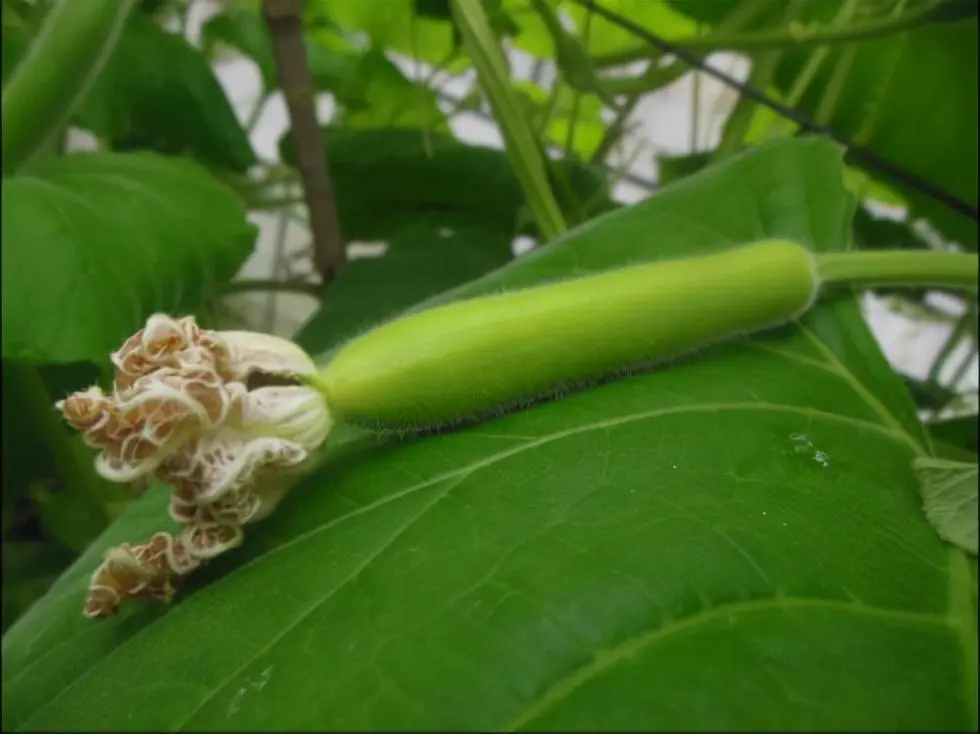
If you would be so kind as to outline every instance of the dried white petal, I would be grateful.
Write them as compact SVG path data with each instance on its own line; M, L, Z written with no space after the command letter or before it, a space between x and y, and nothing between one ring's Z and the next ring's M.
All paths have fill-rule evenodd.
M231 363L235 378L244 381L250 375L256 372L283 377L316 373L317 369L311 357L301 348L289 340L263 333L243 331L217 331L216 334L229 349Z

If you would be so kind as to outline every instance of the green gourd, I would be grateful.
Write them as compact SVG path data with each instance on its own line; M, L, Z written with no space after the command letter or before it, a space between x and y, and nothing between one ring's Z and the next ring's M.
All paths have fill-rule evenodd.
M741 333L753 332L792 321L810 308L820 290L816 262L810 250L788 241L769 240L703 256L644 264L542 286L462 301L401 317L352 339L338 350L314 380L335 419L372 428L415 429L440 426L480 417L496 410L627 369L653 364Z

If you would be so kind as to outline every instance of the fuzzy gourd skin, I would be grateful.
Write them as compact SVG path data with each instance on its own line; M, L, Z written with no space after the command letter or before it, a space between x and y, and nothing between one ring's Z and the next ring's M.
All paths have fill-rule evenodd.
M373 428L414 429L447 425L551 392L563 385L578 383L632 367L658 362L735 335L787 323L808 310L820 288L813 255L803 247L788 241L770 240L704 256L640 265L544 286L462 301L402 317L361 335L342 347L320 372L317 382L335 419Z

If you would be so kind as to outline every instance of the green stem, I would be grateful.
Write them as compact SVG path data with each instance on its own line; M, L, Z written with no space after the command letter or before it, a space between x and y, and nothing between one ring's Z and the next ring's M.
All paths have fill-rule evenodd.
M936 252L880 251L874 252L853 251L849 252L816 254L819 277L825 285L896 286L931 287L976 291L978 283L978 258L976 254Z
M658 90L680 79L688 70L688 65L682 62L676 61L664 66L656 66L656 61L646 72L634 77L603 77L603 83L605 88L610 94L635 96Z
M628 96L624 104L617 110L615 119L606 130L599 144L590 158L589 163L594 164L603 162L615 145L619 142L626 128L627 121L641 99L642 94L633 94Z
M734 109L725 124L720 142L712 157L712 162L717 162L739 151L742 147L756 111L757 103L744 95L740 95ZM770 51L759 56L754 63L749 79L749 84L758 89L764 89L768 87L774 74L781 55L780 51Z
M491 104L496 120L502 131L507 155L521 184L544 241L552 240L567 230L566 222L549 184L547 164L543 147L523 114L519 101L510 85L510 71L481 0L452 0L451 9L465 47L476 69L479 81Z
M857 44L852 44L843 48L837 58L830 78L825 86L813 119L819 124L825 126L830 124L838 107L838 102L850 75L858 48Z
M4 176L14 172L32 157L67 120L114 49L125 23L134 4L133 0L58 0L48 12L36 37L2 93L2 154Z
M775 29L754 32L734 33L717 32L704 36L671 41L675 45L690 51L707 52L724 50L741 51L755 51L774 48L801 48L872 39L887 36L934 23L933 10L930 4L923 4L923 8L898 17L890 16L851 24L845 28L832 25L790 23ZM651 57L660 51L645 45L629 50L595 57L594 61L597 67L604 68L620 66ZM579 2L587 7L590 2Z
M752 122L758 104L742 93L739 97L734 110L725 125L720 143L712 157L713 162L719 161L741 149ZM774 77L780 60L783 56L783 50L775 49L760 53L754 60L749 80L750 86L759 89L768 89ZM800 0L788 0L783 17L784 22L792 22L800 11Z
M666 66L657 66L663 55L655 50L652 54L648 53L647 58L652 57L652 64L644 73L636 77L619 78L613 77L603 77L603 85L612 94L622 94L631 95L654 91L674 82L688 72L689 64L679 61L675 61ZM731 33L743 27L768 6L773 0L744 0L719 24L716 32ZM704 63L709 52L700 55L700 60ZM699 72L695 69L695 80L699 79ZM703 37L698 26L698 37Z
M830 46L822 46L810 53L805 65L794 81L786 98L787 107L796 108L809 88L830 52ZM842 26L849 21L853 13L853 2L845 2L838 13L833 22L834 26ZM774 118L765 134L767 138L774 137L778 132L779 118Z

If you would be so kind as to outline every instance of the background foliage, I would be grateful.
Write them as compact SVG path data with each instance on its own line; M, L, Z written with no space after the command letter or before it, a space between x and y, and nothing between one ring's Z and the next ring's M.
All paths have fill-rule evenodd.
M173 608L135 606L110 623L92 624L78 614L88 578L105 548L158 530L166 492L151 490L137 500L93 474L90 451L55 419L51 402L108 375L108 353L155 311L194 312L209 325L255 244L254 214L275 209L296 217L299 161L292 132L280 141L281 162L260 160L213 73L210 61L230 48L256 61L267 101L281 86L272 44L256 2L228 2L192 44L182 31L187 0L143 1L69 124L96 136L98 152L68 152L62 136L3 183L3 720L5 729L627 728L704 729L820 728L965 729L976 726L976 562L941 542L922 513L915 455L976 462L976 415L946 417L959 397L938 376L956 345L977 342L976 301L967 302L927 382L912 381L884 361L851 295L827 301L802 323L455 433L402 441L352 432L339 432L326 467L297 487L274 517L250 530L247 545L201 572ZM309 0L304 8L304 38L313 84L337 104L322 130L345 241L385 240L384 255L348 263L330 283L316 287L321 307L295 338L312 353L324 353L355 333L408 308L771 236L791 237L816 249L952 247L977 251L977 221L920 190L924 181L977 210L977 6L975 0L607 0L601 5L701 59L713 50L738 50L753 62L749 83L796 112L789 120L743 98L729 114L717 150L659 159L661 191L638 205L624 208L611 197L623 122L637 101L691 72L690 66L573 0L483 0L492 28L510 47L556 68L554 85L535 77L510 84L523 120L550 153L547 182L570 231L515 260L511 244L521 234L544 240L509 156L456 139L449 121L461 111L491 112L481 92L448 101L433 79L408 75L394 60L412 59L451 75L474 72L449 3L443 0ZM2 52L5 84L30 44L47 4L4 0ZM908 207L906 221L879 220L865 205L871 197ZM850 140L848 149L800 132L813 121ZM931 307L920 292L889 294L920 314ZM899 166L902 176L881 173L861 150ZM308 282L260 285L310 291Z

